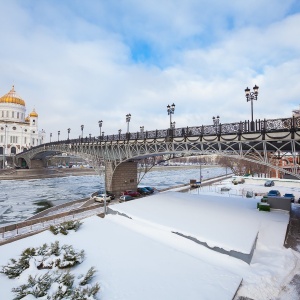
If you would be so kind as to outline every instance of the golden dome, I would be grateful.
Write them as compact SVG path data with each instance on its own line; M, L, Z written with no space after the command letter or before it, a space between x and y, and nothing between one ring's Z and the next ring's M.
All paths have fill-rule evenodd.
M38 115L35 110L34 108L33 111L28 115L31 117L38 117Z
M29 116L28 115L25 119L25 122L30 122Z
M24 106L25 106L25 102L21 97L17 96L13 85L12 88L9 93L8 93L0 98L0 103L11 103L18 104Z

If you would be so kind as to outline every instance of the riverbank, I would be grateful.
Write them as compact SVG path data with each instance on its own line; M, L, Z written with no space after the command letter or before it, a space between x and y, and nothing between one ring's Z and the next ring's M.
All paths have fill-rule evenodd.
M93 175L97 175L94 169L90 168L45 168L43 169L14 169L0 170L0 180L24 180L33 179L50 178L57 177L76 176Z

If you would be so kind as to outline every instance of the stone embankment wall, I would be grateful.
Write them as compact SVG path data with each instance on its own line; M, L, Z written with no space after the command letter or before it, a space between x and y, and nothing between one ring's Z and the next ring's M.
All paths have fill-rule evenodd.
M94 169L82 168L65 168L57 169L44 168L42 169L4 169L6 170L1 169L0 172L0 180L22 180L42 178L61 177L70 176L97 175L97 174Z

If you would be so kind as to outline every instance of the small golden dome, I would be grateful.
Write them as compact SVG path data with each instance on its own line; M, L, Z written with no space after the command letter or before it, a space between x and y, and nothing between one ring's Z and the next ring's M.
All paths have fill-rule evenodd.
M25 122L30 122L29 116L28 115L25 119Z
M35 110L34 108L33 110L30 114L29 116L32 117L38 117L38 115Z
M9 93L8 93L0 98L0 103L11 103L18 104L24 106L25 106L25 102L21 97L17 96L13 85L12 88Z

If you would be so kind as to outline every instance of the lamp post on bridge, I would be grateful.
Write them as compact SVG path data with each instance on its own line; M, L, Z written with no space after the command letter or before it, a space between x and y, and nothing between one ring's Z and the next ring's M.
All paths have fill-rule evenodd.
M170 130L172 127L172 114L174 114L175 109L175 105L174 103L170 106L171 105L167 105L167 112L170 117Z
M58 131L58 143L59 141L60 131Z
M50 142L51 144L52 133L50 133Z
M81 125L81 138L83 138L83 133L84 125Z
M245 94L247 101L247 102L251 101L251 131L254 131L254 127L253 112L253 100L257 100L258 96L258 91L259 87L255 85L253 88L253 92L250 92L250 89L247 87L245 90Z
M127 129L127 133L129 133L129 125L131 118L131 114L130 113L126 115Z
M123 130L119 129L118 131L119 135L119 139L120 139L121 131Z
M213 115L212 120L213 118L213 124L215 127L216 132L217 134L217 130L220 122L220 117L219 116L215 117Z
M99 121L98 121L100 132L99 139L101 139L101 132L103 121L101 120Z
M143 133L144 131L144 126L140 126L140 132Z
M70 131L72 129L69 128L67 129L68 135L68 139L69 141L69 137Z

